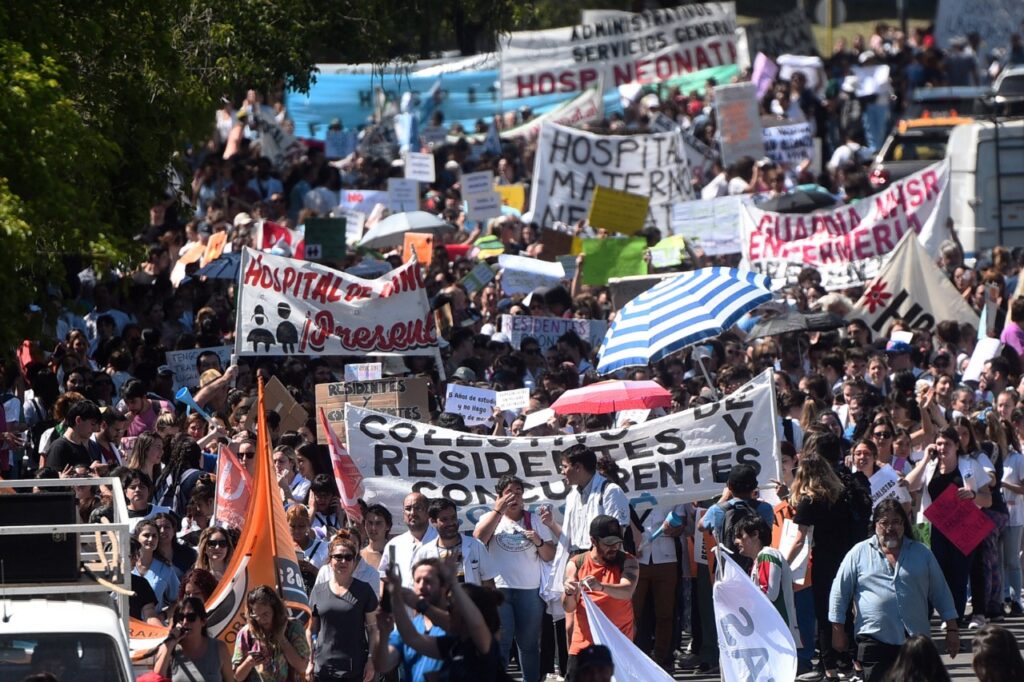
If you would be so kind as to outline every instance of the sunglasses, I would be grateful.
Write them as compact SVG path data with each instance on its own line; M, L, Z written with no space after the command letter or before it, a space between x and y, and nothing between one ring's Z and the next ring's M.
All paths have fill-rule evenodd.
M173 619L177 622L182 621L192 622L196 622L199 618L199 614L195 612L185 612L181 613L176 613Z
M215 548L225 548L229 545L226 540L208 540L206 544L208 547Z
M256 456L256 452L250 453L239 453L238 458L242 460L251 459L255 460Z
M882 431L878 432L874 432L873 435L875 438L888 439L893 437L893 433L889 431Z
M333 560L338 561L351 562L355 560L355 556L352 554L335 554L330 556Z

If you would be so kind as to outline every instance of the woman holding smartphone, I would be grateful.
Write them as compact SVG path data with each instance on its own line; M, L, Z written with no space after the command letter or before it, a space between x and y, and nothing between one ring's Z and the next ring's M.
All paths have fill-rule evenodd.
M272 587L260 585L248 594L246 600L246 624L239 632L232 659L234 679L255 682L285 682L307 679L312 672L310 649L304 628L297 622L288 618L285 605Z

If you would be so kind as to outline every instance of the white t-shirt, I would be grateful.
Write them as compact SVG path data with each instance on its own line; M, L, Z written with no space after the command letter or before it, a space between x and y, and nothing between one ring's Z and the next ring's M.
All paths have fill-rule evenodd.
M1024 484L1024 455L1018 452L1012 452L1003 462L1003 482L1018 485ZM1008 526L1024 526L1024 495L1015 493L1003 488L1003 494L1008 510L1009 515Z
M429 524L421 542L408 531L389 540L383 549L382 558L378 568L378 575L379 579L385 579L390 565L390 559L391 547L394 546L395 562L401 571L402 583L404 587L413 588L412 568L415 554L422 544L427 543L437 538L436 530Z
M465 582L478 585L487 580L495 580L496 574L491 562L487 549L480 541L468 536L462 536L461 551ZM437 536L434 539L421 545L414 555L413 564L423 559L431 558L446 559L450 551L439 546Z
M677 560L675 539L662 534L652 542L642 545L637 558L640 565L671 563L675 563ZM643 520L642 529L646 538L662 526L667 516L663 509L654 506ZM671 508L680 517L686 519L688 512L686 505L677 505Z
M305 559L318 568L322 567L329 563L328 553L329 543L326 539L316 536L310 544L302 552Z
M533 542L525 537L525 532L531 529L538 534L543 542L554 542L555 538L549 529L540 522L539 516L531 512L525 512L521 521L514 521L502 514L493 535L486 546L495 574L495 586L499 588L518 589L539 589L543 563Z

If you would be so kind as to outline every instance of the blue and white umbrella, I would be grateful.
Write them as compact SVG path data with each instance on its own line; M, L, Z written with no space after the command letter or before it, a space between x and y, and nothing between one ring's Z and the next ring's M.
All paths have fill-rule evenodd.
M772 299L768 277L744 270L715 267L686 272L662 282L628 302L619 312L606 335L599 351L598 374L606 374L623 368L649 365L702 340L722 334L748 311Z

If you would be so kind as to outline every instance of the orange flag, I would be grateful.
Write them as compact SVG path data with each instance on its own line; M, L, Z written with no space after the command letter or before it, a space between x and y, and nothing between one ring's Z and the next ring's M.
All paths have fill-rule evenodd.
M320 408L319 413L322 426L325 433L330 454L333 472L345 512L349 519L358 522L362 522L362 510L357 501L363 495L363 476L328 421L324 409Z
M244 623L246 594L260 585L274 586L294 616L300 613L308 617L310 610L283 504L272 468L270 441L265 419L263 384L260 380L257 410L257 453L249 507L245 524L231 560L220 583L206 605L209 614L208 629L211 635L232 646Z

